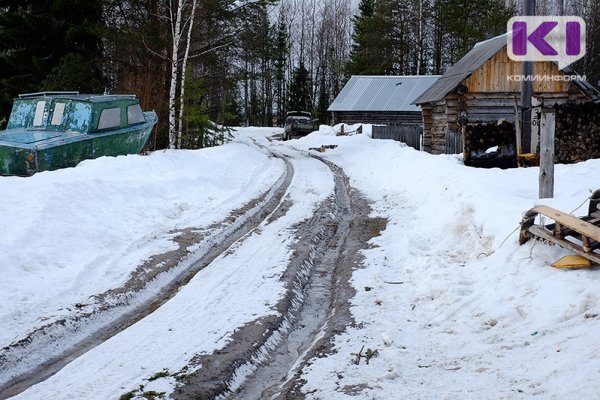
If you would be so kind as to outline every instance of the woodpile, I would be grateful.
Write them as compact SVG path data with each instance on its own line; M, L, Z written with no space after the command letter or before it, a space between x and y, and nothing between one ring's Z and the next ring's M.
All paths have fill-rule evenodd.
M471 123L466 126L465 139L465 164L478 167L491 167L508 168L516 166L516 140L514 124L503 120L502 121L486 123Z
M587 103L579 104L568 103L555 106L556 119L555 142L555 162L560 163L573 163L596 158L600 158L600 104L594 103Z

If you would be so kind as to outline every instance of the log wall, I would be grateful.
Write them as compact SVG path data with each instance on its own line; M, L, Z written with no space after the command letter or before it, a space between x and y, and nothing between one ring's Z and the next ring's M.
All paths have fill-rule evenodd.
M337 111L332 112L334 124L343 123L349 124L366 123L376 124L397 125L422 125L422 113L417 111L413 112L374 111Z

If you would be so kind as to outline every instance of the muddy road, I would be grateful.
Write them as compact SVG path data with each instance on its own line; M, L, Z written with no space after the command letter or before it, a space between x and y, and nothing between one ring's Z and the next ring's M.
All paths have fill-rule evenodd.
M231 214L227 219L208 227L191 228L172 233L178 248L167 253L159 254L138 267L123 286L98 294L84 303L74 305L69 318L41 326L21 339L0 350L0 400L20 394L25 398L36 398L36 393L45 393L44 384L69 385L65 366L76 368L96 351L123 336L150 317L165 313L165 304L182 292L201 271L217 262L224 264L246 259L241 249L250 242L271 244L275 236L285 237L288 256L284 265L273 255L273 265L280 265L281 272L273 272L285 289L266 313L236 327L216 350L186 349L186 353L193 352L183 368L163 374L175 381L170 397L177 399L278 399L303 398L301 370L311 358L327 355L332 337L354 323L349 310L349 300L355 294L349 282L353 270L362 266L360 251L368 247L368 241L385 227L385 221L369 217L370 209L366 200L352 188L342 170L321 158L279 146L266 146L253 143L285 163L285 172L271 189ZM320 201L309 216L296 211L304 190L308 194L319 186L309 184L311 179L323 179L327 174L333 182L331 193ZM122 392L125 398L143 397L145 390L142 384L138 389ZM241 285L232 273L223 275L223 286ZM145 327L144 332L155 339L157 335ZM106 364L119 362L117 353ZM225 301L220 298L215 304Z

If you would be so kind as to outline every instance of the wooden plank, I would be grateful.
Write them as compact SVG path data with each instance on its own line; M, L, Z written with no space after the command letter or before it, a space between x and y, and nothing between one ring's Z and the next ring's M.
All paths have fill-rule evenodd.
M542 115L542 130L540 144L540 158L539 181L539 198L552 198L554 193L554 144L555 118L554 114L547 113Z
M564 213L549 206L541 205L533 208L529 211L549 217L556 222L573 230L598 242L600 242L600 228L590 223L569 214Z
M520 124L519 112L518 103L518 99L517 95L514 95L513 99L514 109L514 115L515 129L516 137L517 155L523 154L522 153L522 140Z
M588 259L596 263L600 263L600 255L596 253L590 252L585 252L582 247L572 242L568 241L564 239L559 239L553 236L552 234L541 227L537 226L533 226L529 228L530 234L546 240L550 242L554 243L564 248Z
M490 114L473 114L469 113L469 122L495 122L502 118L510 121L515 116L511 111L506 113Z
M555 268L561 269L565 268L569 269L580 268L588 268L592 266L592 262L588 259L579 255L568 255L570 256L565 256L553 263L552 266Z

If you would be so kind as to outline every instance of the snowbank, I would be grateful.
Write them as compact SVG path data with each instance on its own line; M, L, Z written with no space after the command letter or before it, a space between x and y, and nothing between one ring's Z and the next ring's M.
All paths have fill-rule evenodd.
M174 248L169 232L179 228L207 226L226 217L231 211L268 189L284 171L282 162L241 143L232 143L220 147L193 151L159 151L145 157L134 155L85 161L75 168L40 173L28 178L0 177L0 208L2 212L3 228L0 232L0 327L0 344L6 345L41 322L37 319L60 315L63 309L87 300L90 295L100 293L125 281L136 266L152 255Z
M321 155L342 166L355 186L374 202L374 214L388 219L387 229L373 241L374 248L364 252L367 260L365 268L355 272L353 283L358 293L353 302L353 313L360 328L352 328L335 339L335 354L314 361L305 370L307 398L346 398L353 394L363 398L388 399L472 398L485 399L544 397L549 398L596 398L598 391L600 337L593 334L600 326L600 277L597 270L566 271L553 269L548 265L569 252L534 241L519 247L517 227L523 212L540 202L569 212L581 204L598 185L596 177L600 159L574 165L556 165L556 199L538 201L538 169L485 170L465 167L457 155L432 156L388 140L373 140L364 135L352 137L331 137L315 133L292 143L301 150L334 143L340 146ZM364 346L380 353L370 364L353 365L353 355ZM586 214L587 202L576 214Z

